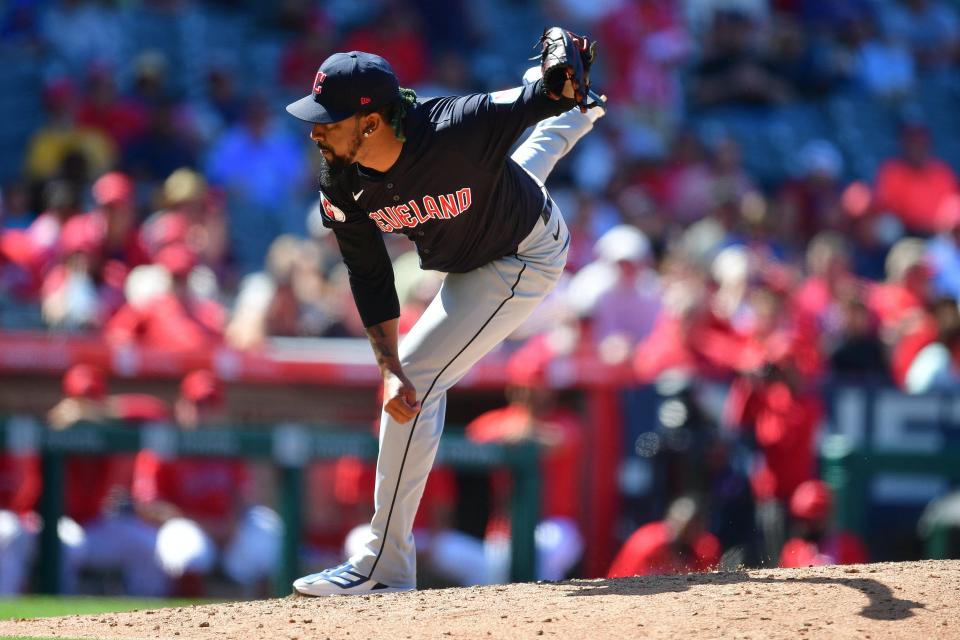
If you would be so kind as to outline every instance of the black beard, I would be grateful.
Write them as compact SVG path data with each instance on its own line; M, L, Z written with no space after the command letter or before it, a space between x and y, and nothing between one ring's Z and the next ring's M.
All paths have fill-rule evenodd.
M331 151L332 160L328 162L326 158L321 152L319 169L321 186L330 185L341 177L345 171L355 163L354 159L349 161L346 157L338 156ZM354 138L348 153L348 158L356 158L357 154L362 143L362 139L359 132L359 123L354 132ZM317 146L322 152L324 148L318 141Z
M353 164L338 156L334 155L333 160L328 162L325 156L321 154L319 158L319 178L321 186L330 186L341 177L345 170Z
M321 155L319 159L318 170L318 178L321 188L330 188L342 172L333 169L327 162L325 157Z

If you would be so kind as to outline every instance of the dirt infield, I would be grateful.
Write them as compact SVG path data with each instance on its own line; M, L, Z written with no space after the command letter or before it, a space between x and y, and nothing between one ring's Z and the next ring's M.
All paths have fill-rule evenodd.
M546 637L565 638L897 638L960 638L960 561L924 561L792 570L768 570L667 577L589 580L437 590L347 598L294 598L99 615L0 622L0 635L84 638L250 639L255 638L357 640L371 639L532 638Z

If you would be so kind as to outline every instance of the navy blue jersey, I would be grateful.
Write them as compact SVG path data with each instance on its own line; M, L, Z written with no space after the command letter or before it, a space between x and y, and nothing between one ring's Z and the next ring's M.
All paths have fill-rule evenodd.
M512 146L527 127L547 117L560 114L574 106L570 99L554 100L546 96L539 81L529 86L499 93L428 99L409 110L404 124L406 139L397 162L384 174L354 164L321 190L322 223L334 231L349 273L352 292L365 327L398 317L399 308L391 265L381 233L402 233L415 242L422 269L453 273L466 272L513 253L533 227L544 206L544 194L535 180L507 156Z

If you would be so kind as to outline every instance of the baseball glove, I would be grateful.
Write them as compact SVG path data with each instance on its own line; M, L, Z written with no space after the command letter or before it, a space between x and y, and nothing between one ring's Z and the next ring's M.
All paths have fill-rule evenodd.
M597 106L595 100L593 104L587 104L590 93L589 71L596 56L597 43L584 36L580 36L559 27L546 28L538 43L541 48L540 61L545 90L551 98L558 99L562 96L564 86L567 80L571 80L575 100L581 111L585 113L590 106Z

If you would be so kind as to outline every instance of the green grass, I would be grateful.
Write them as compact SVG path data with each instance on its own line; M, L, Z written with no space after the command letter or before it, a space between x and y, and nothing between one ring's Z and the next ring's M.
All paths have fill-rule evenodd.
M8 620L14 618L29 618L130 611L137 609L152 609L202 604L208 601L187 600L97 597L28 596L17 598L0 598L0 620Z
M29 618L104 613L186 606L206 603L211 601L199 600L90 597L29 596L17 598L0 598L0 620L8 620L14 618ZM21 636L0 636L0 640L45 640L44 638Z

